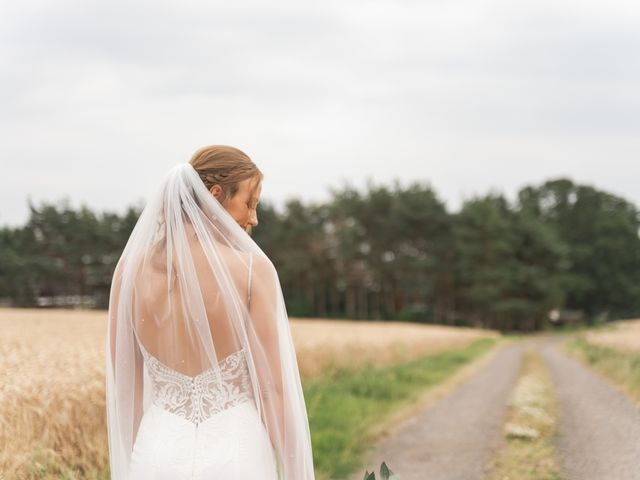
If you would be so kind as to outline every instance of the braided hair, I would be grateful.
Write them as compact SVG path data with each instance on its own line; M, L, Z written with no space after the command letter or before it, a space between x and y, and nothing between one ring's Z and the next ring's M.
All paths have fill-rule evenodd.
M255 177L262 181L263 174L249 157L242 151L234 147L223 145L213 145L200 148L195 152L189 162L199 175L208 191L216 184L222 188L222 195L218 200L222 203L227 199L232 197L237 193L240 182L248 178Z

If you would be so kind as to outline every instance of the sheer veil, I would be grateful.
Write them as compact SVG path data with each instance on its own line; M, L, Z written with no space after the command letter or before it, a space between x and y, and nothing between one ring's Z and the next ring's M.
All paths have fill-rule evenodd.
M110 297L106 345L106 395L111 478L121 480L128 479L130 458L140 421L151 400L141 347L171 369L191 377L211 369L220 377L220 363L232 354L242 350L248 365L252 391L260 417L267 431L277 459L279 479L304 480L314 479L310 433L297 362L279 279L272 263L252 239L205 187L198 174L188 162L176 166L167 173L159 188L142 211L115 269Z

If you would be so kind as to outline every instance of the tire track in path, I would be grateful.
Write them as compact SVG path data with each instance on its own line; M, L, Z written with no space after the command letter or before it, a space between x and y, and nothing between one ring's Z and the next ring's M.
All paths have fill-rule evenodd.
M546 340L540 347L540 352L552 376L559 405L558 437L557 441L558 455L567 478L571 480L640 480L640 412L633 402L586 366L562 352L560 348L563 339Z

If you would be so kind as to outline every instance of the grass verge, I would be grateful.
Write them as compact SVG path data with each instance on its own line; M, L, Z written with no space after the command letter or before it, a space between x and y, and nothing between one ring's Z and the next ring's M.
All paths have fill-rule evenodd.
M456 371L492 348L497 339L479 339L463 348L423 357L413 361L389 367L378 367L371 365L356 369L340 368L320 379L305 383L304 390L311 432L316 473L318 480L347 478L362 464L363 456L376 439L371 436L374 427L395 410L411 404L427 389L441 383ZM385 460L380 458L378 464Z
M606 346L596 345L587 341L583 336L579 336L566 343L566 351L591 366L602 375L610 380L637 402L640 403L640 353L626 351Z
M526 350L524 355L519 379L510 397L504 429L504 443L489 464L489 474L486 480L562 480L554 448L554 438L556 434L557 405L553 390L553 385L546 368L538 353L533 350Z

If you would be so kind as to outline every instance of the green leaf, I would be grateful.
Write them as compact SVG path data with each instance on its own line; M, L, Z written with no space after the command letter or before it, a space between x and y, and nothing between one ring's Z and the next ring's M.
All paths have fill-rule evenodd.
M388 480L391 472L390 471L385 462L383 461L380 468L380 474L383 480Z

